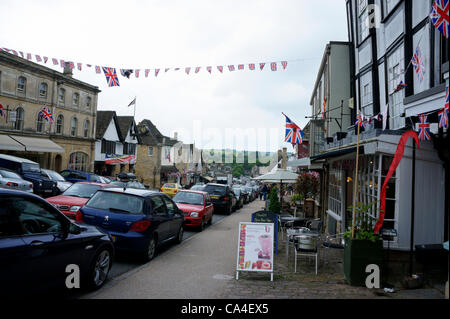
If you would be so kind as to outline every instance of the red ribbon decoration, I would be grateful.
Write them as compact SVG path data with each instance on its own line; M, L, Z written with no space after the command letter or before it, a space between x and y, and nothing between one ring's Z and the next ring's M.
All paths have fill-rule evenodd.
M386 193L387 185L390 179L394 173L399 164L400 163L404 153L404 149L407 141L410 137L414 139L418 149L419 147L419 140L417 132L413 131L406 131L401 137L392 163L390 167L381 190L380 199L381 201L379 218L375 226L374 230L374 234L378 233L382 226L384 221L386 204Z

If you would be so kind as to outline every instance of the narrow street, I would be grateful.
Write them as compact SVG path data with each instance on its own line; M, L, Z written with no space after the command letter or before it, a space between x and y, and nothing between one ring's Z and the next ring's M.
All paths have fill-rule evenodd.
M103 288L96 292L84 295L80 298L120 299L131 298L135 299L150 298L167 299L200 298L209 299L223 296L226 281L234 280L235 276L236 254L239 222L250 221L252 213L260 210L263 206L263 202L257 199L243 208L213 224L202 232L193 235L185 240L179 245L171 245L165 249L150 262L127 272L108 281Z

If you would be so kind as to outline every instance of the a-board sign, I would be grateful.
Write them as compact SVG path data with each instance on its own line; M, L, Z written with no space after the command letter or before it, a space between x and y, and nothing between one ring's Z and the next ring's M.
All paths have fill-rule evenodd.
M274 235L274 224L270 223L261 223L241 222L239 225L239 233L236 271L236 279L238 279L238 271L271 272L271 280L273 280L273 257Z
M256 212L251 215L251 221L255 223L273 223L275 227L275 239L274 237L275 243L275 252L277 255L278 251L278 215L270 211L266 210L264 211L260 211Z

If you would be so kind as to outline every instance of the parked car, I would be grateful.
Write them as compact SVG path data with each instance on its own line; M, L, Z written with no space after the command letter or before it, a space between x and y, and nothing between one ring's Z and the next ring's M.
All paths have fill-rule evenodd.
M5 169L0 169L0 188L12 189L17 190L24 191L29 193L33 193L33 183L30 182L23 179L16 173L12 171Z
M80 209L82 221L88 224L97 226L112 236L115 248L119 250L139 253L146 262L154 258L157 246L170 241L182 242L183 237L183 228L184 218L183 213L171 199L165 194L148 190L115 188L105 188L97 191L91 199Z
M124 182L119 181L115 181L108 184L114 187L128 188L145 189L146 189L145 185L144 185L141 183L136 181Z
M75 170L68 169L60 172L60 173L66 180L67 181L74 183L79 182L89 182L102 183L102 180L101 180L99 175L93 173Z
M33 192L44 197L53 196L59 193L58 192L57 184L41 173L41 169L39 164L30 160L14 156L4 154L0 154L0 168L5 168L11 170L15 172L23 179L33 183Z
M108 184L112 182L112 180L108 178L103 176L99 176L101 183L105 183Z
M205 186L204 184L197 184L193 185L190 189L191 190L199 191L203 191L203 190Z
M244 186L244 188L248 191L249 197L249 201L251 202L256 198L256 194L254 190L251 186Z
M138 178L134 175L136 174L123 172L121 173L119 173L117 177L118 181L128 182L129 181L136 181L137 179Z
M182 189L182 186L180 184L176 183L166 183L161 187L160 191L172 197L180 190Z
M50 179L57 183L57 186L59 193L62 193L70 187L73 183L69 182L66 181L65 178L55 171L47 169L41 169L41 172L47 176Z
M209 193L214 206L215 213L220 210L226 212L229 216L235 208L237 200L236 197L232 191L230 186L222 184L209 183L205 186L204 191Z
M47 198L47 201L52 204L68 217L72 219L79 220L80 208L94 195L97 190L107 187L110 187L109 184L98 183L84 182L79 182L74 184L69 188L62 194L54 197Z
M53 288L64 287L67 276L66 267L71 264L78 265L80 272L80 283L81 287L99 288L105 283L114 258L114 249L111 238L106 234L91 226L72 222L53 206L43 199L33 194L10 190L0 189L0 279L1 285L0 294L9 298L16 295L22 297L28 294L47 292Z
M205 225L211 225L214 211L214 208L208 193L200 191L186 190L182 190L177 193L173 198L173 200L176 204L184 213L184 225L190 227L197 227L201 231L204 229Z
M232 190L233 191L235 195L237 200L237 204L236 205L238 210L244 206L244 196L240 188L241 187L233 187Z

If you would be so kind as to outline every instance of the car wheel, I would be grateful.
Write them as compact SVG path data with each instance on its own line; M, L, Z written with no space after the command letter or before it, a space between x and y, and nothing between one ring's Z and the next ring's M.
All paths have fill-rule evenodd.
M198 226L198 231L201 232L205 229L205 222L203 218L199 227Z
M102 248L95 256L90 271L89 270L88 287L91 289L99 289L106 282L112 263L112 256L111 251L107 248Z
M177 236L176 238L176 242L177 244L181 243L183 239L184 231L183 227L181 226Z
M212 225L212 223L213 215L211 215L208 221L207 225Z
M157 242L154 236L150 240L146 250L143 255L143 258L145 262L151 261L154 257L156 253L156 248Z

